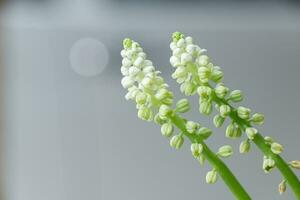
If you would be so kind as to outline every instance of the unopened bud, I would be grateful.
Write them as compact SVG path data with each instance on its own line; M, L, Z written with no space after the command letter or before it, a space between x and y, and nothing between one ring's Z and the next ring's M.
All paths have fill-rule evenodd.
M231 146L230 145L227 145L220 147L217 154L218 155L222 157L229 157L233 154L233 150Z
M224 75L222 71L218 70L213 70L210 77L212 81L216 82L214 83L219 83L223 78Z
M295 160L290 162L289 161L289 165L294 168L296 169L300 169L300 160Z
M200 135L201 135L204 140L208 139L212 133L212 132L209 128L205 127L201 127L198 131L197 133Z
M251 121L253 124L262 125L264 122L264 115L262 114L256 113L252 116Z
M264 171L267 173L269 173L275 166L275 162L272 158L264 157L263 166Z
M281 182L280 183L278 186L278 190L280 194L280 195L284 193L286 190L286 180L284 180Z
M222 105L221 105L219 109L220 109L220 116L224 118L230 114L231 110L230 106L224 104Z
M202 152L203 151L203 147L202 144L197 143L193 143L192 145L191 143L191 149L192 155L195 157L193 158L198 158Z
M240 118L243 119L248 119L250 118L250 114L251 110L248 108L244 108L246 107L239 106L237 109L237 113Z
M218 85L217 86L215 89L215 93L217 97L223 99L227 94L229 90L229 89L222 84Z
M149 108L145 107L141 107L138 111L138 117L142 119L142 120L151 121L153 116L153 114L151 110Z
M239 102L243 100L242 92L239 90L234 90L230 93L229 97L229 101L230 100L234 102Z
M164 119L169 118L167 117L171 115L173 111L172 110L169 106L165 105L161 105L159 109L159 114L162 119Z
M183 99L179 100L176 104L176 111L180 113L184 113L188 111L189 111L190 107L189 101L186 99Z
M275 154L280 154L283 150L283 146L280 144L275 142L271 144L271 151Z
M199 112L203 114L208 115L212 112L212 106L211 102L207 101L201 101L199 109Z
M211 171L209 171L206 175L206 182L209 184L213 184L217 181L218 177L217 171L214 169Z
M195 133L198 128L199 130L200 125L198 123L191 121L187 121L185 127L186 125L186 128L187 132L191 133Z
M180 149L182 146L184 142L184 138L182 136L178 135L174 136L173 136L170 141L170 146L176 149Z
M158 125L162 125L167 122L166 121L166 120L161 118L159 115L160 114L156 114L154 118L154 122L158 124Z
M139 92L136 96L136 103L140 105L142 105L146 103L147 99L147 95L145 93Z
M241 153L248 153L250 151L251 145L249 141L250 140L246 140L242 141L239 147L240 154Z
M161 132L163 136L169 137L173 134L174 128L172 124L173 123L166 123L162 125L161 128Z
M208 65L210 61L209 57L206 55L201 55L198 59L198 61L199 65L204 66Z
M226 119L220 116L221 115L217 115L213 118L213 122L214 124L217 128L221 127L225 120Z
M253 140L257 133L258 133L257 129L256 129L252 127L248 127L248 129L247 127L245 131L247 135L247 137L251 140Z

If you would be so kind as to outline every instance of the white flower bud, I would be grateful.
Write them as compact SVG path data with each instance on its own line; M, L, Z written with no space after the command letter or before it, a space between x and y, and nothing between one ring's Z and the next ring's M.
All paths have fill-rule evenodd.
M146 103L147 99L147 95L144 93L141 92L137 94L136 97L136 103L140 105L142 105Z
M203 114L207 115L211 114L212 110L212 106L211 102L207 101L201 101L200 103L199 112Z
M172 78L176 79L180 77L186 77L187 75L187 71L185 67L184 66L181 66L177 67L175 71L172 75Z
M150 121L152 120L153 114L151 110L149 108L145 107L141 107L138 111L138 117L143 120Z
M188 100L186 99L183 99L179 100L176 104L176 111L180 113L184 113L190 110L190 105Z
M209 101L212 97L212 89L210 87L206 86L201 86L199 87L198 87L197 91L199 95L202 100L206 100Z
M121 55L124 59L126 56L126 50L123 49L120 54L121 54Z
M264 169L265 173L269 173L275 166L275 161L271 158L265 157L264 155L263 167L263 171Z
M170 59L170 64L174 67L176 67L180 65L180 59L179 58L175 56L171 56Z
M218 83L222 80L224 75L222 71L218 70L213 70L211 74L210 79L215 82Z
M173 136L170 141L170 146L176 149L180 149L182 146L184 142L184 138L182 136L178 135L174 136Z
M184 50L180 48L177 48L173 50L173 56L180 57L180 56L184 51Z
M152 87L154 83L153 79L149 77L145 77L142 81L141 84L146 88L151 88Z
M181 56L181 64L185 65L186 64L189 62L191 62L193 58L192 57L191 55L187 53L183 53Z
M189 36L188 35L185 39L186 44L192 44L193 42L193 38Z
M147 66L153 66L153 64L151 60L144 60L144 65Z
M129 75L129 71L127 67L122 66L121 68L121 72L123 76L128 76Z
M146 58L148 56L143 52L139 52L138 55L139 57L143 58L143 62Z
M294 168L296 169L300 169L300 160L295 160L290 162L289 161L289 165Z
M264 115L262 114L256 113L252 116L251 121L253 124L262 125L264 122Z
M137 57L136 60L135 60L133 65L137 67L141 67L143 63L144 59L141 57Z
M241 142L239 148L240 153L248 153L250 151L251 145L249 141L250 140L245 140Z
M229 89L222 84L218 84L215 89L215 93L217 97L223 99L227 94L229 90Z
M198 58L198 62L200 66L205 66L209 64L210 60L208 56L206 55L202 55Z
M217 128L221 127L225 120L226 119L220 116L221 115L217 115L213 118L213 122L214 124Z
M134 80L128 76L126 76L122 78L121 83L124 88L128 88L133 86L134 82Z
M231 110L230 106L224 104L222 105L221 105L219 109L220 109L220 116L224 118L230 114Z
M123 58L122 62L122 66L126 67L130 67L132 63L131 62L128 58Z
M141 70L139 68L135 67L130 67L129 70L129 76L132 76L133 77L137 75Z
M184 47L185 43L185 40L182 38L178 40L176 45L178 45L176 46L180 48Z
M205 127L201 127L197 132L197 134L201 135L204 140L208 139L212 133L212 132L209 128Z
M200 125L198 123L191 121L187 121L185 126L187 131L187 132L191 133L195 133L198 128L199 130Z
M244 108L246 107L239 106L237 109L237 113L240 118L243 119L248 119L250 118L250 114L251 110L248 108Z
M252 127L248 127L248 129L247 127L245 131L247 135L247 137L251 140L253 140L257 133L258 133L257 129L256 129Z
M195 157L193 158L198 158L201 154L203 150L203 148L202 144L197 143L193 143L192 145L191 143L191 149L192 155Z
M173 97L173 95L170 91L165 88L160 88L162 89L159 89L155 95L155 98L159 99L157 100L162 100L169 97Z
M281 196L286 190L286 180L284 180L281 182L280 183L278 186L278 190Z
M207 83L209 79L211 71L206 67L199 67L198 70L199 79L204 83Z
M234 90L230 93L229 97L229 101L230 100L234 102L239 102L243 100L242 92L239 90Z
M271 145L274 141L274 139L273 138L269 136L265 136L264 139L266 144L267 144Z
M271 144L271 151L275 154L280 154L283 150L283 146L280 144L275 142Z
M172 110L169 106L163 104L163 105L160 106L159 111L159 115L162 119L169 118L167 117L171 115L173 111Z
M215 170L211 170L213 171L209 171L206 175L206 182L209 184L213 184L217 181L218 177L217 171Z
M177 46L175 42L171 42L170 44L170 48L172 51L177 48Z
M190 55L194 55L197 50L196 46L192 44L188 44L190 45L187 45L186 50Z
M195 94L196 90L196 86L190 82L186 82L183 84L182 85L181 89L183 93L187 96L193 96L191 95Z
M154 66L146 66L148 67L144 67L143 70L144 73L147 74L155 71L155 70Z
M218 155L222 157L229 157L233 154L233 150L231 146L230 145L227 145L220 147L217 154Z
M168 137L172 136L174 129L173 125L170 123L166 123L162 125L161 128L161 132L163 136Z

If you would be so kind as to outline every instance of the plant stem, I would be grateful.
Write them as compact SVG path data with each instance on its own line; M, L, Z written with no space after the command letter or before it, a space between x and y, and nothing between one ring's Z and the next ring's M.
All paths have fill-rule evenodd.
M256 145L263 153L265 155L270 157L274 160L277 167L283 176L287 181L287 182L292 189L297 199L300 200L300 182L296 175L295 174L286 162L282 159L280 155L275 154L271 151L270 146L267 145L263 137L260 133L257 133L253 140L253 141ZM230 105L227 101L217 98L214 94L213 100L217 103L221 103L230 106L233 111L229 116L234 121L245 131L245 128L250 127L251 127L251 124L247 121L242 119L237 116L236 109Z
M181 130L184 135L192 142L197 142L202 144L203 146L203 154L210 164L216 169L223 180L233 194L237 200L251 200L251 198L230 170L226 165L215 153L211 151L207 145L205 144L204 139L199 135L187 133L185 126L185 122L182 118L175 114L170 118L173 123L177 128Z

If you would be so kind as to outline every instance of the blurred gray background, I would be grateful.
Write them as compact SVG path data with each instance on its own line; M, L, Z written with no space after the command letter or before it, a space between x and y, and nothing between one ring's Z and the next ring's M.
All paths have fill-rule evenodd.
M265 113L267 123L259 130L266 135L271 135L285 146L283 156L287 161L300 158L299 135L300 37L300 15L297 1L196 1L191 0L185 1L92 0L86 1L68 0L18 1L3 2L0 14L0 41L3 94L3 133L1 138L4 168L2 172L3 190L3 200L100 200L200 199L234 199L221 180L214 185L206 185L205 174L210 168L209 164L201 168L192 157L187 144L179 151L170 148L168 140L161 136L159 127L152 123L148 123L138 120L134 103L124 101L125 90L120 85L121 45L123 37L130 37L139 42L175 92L177 98L181 98L178 85L169 77L173 69L168 62L170 54L169 45L171 33L178 30L192 36L201 47L207 49L215 64L220 65L225 73L225 82L231 89L241 89L246 97L243 105L248 106L255 111ZM226 162L254 199L263 200L295 199L289 188L283 196L278 195L277 186L282 179L277 170L267 175L262 171L262 154L254 147L249 155L239 155L238 150L239 141L231 141L225 138L223 129L214 129L214 136L206 142L215 150L221 145L232 144L235 148L235 155ZM213 127L212 119L199 115L197 98L191 98L195 111L188 114L188 118L200 122L207 127Z

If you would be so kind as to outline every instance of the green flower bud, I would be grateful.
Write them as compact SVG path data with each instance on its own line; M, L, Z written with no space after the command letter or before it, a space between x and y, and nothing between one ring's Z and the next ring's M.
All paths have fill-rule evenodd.
M203 151L203 147L202 144L197 143L193 143L192 145L191 143L191 149L192 155L195 157L193 158L198 158L202 152Z
M213 90L209 87L205 86L201 86L199 87L198 87L197 91L201 99L201 100L210 101L212 98L212 94Z
M162 125L167 122L166 120L161 118L159 115L160 114L156 114L154 118L154 122L159 125Z
M263 167L263 171L264 169L265 173L269 173L275 166L275 161L271 158L267 158L269 157L264 156Z
M174 127L173 127L172 123L166 123L162 125L161 128L161 132L163 136L170 137L172 135L174 131Z
M240 118L243 119L248 119L250 118L250 114L251 110L248 108L244 108L246 107L239 106L237 109L237 113Z
M212 110L212 106L211 102L205 101L201 101L199 109L199 112L203 114L207 115L211 114Z
M139 107L138 113L138 117L143 120L150 121L151 121L153 117L153 113L152 112L149 108L145 107L141 107L140 109Z
M248 153L250 151L251 145L249 141L250 140L246 140L242 141L239 147L240 154L241 153Z
M267 144L271 145L274 141L274 139L269 136L265 136L264 139L266 144Z
M224 75L222 71L218 70L213 70L210 76L211 80L217 83L218 83L222 80Z
M256 113L252 116L251 121L253 124L262 125L264 122L264 115L262 114Z
M144 105L146 103L147 99L147 95L145 93L139 92L138 94L137 92L136 99L136 103L140 105Z
M180 135L175 135L177 136L173 136L170 141L170 146L176 149L180 149L182 146L184 142L184 138Z
M200 125L198 123L191 121L187 121L185 127L186 125L186 128L187 132L191 133L195 133L198 128L199 130Z
M220 147L217 154L218 155L222 157L230 157L233 153L233 148L229 145L225 145L221 147Z
M220 109L220 116L224 118L230 114L231 110L230 106L224 104L222 105L221 105L219 109Z
M209 64L210 60L208 56L206 55L202 55L198 58L198 62L200 66L205 66Z
M239 90L234 90L230 93L229 97L229 101L230 100L234 102L239 102L243 100L242 92Z
M200 165L204 165L205 161L206 160L204 155L200 154L200 155L197 159Z
M180 32L174 32L172 35L173 42L176 42L184 37L184 36L185 35Z
M189 82L185 82L182 87L181 89L186 96L192 96L194 93L195 95L196 87L193 83Z
M213 118L213 122L214 124L217 128L221 127L225 120L226 119L220 116L221 115L217 115Z
M281 182L280 183L278 186L278 190L281 196L286 190L286 180L284 180Z
M217 85L215 89L215 93L217 97L222 99L226 96L229 91L229 89L222 84L218 84L220 85Z
M128 49L131 48L132 44L132 40L128 38L125 38L123 41L123 45L124 49Z
M290 162L289 161L289 165L294 168L296 169L300 169L300 160L295 160Z
M159 111L159 115L162 119L166 119L167 118L173 113L172 109L168 106L163 104L163 105L160 106Z
M231 123L227 126L226 131L226 137L233 139L241 137L242 133L242 132L241 128L237 125L233 123Z
M202 127L198 130L197 134L201 135L202 136L204 140L208 139L212 133L212 131L208 128L206 127Z
M271 144L271 151L275 154L280 154L283 150L283 146L280 144L275 142Z
M169 91L165 88L160 88L162 89L159 89L155 95L155 98L159 100L162 100L168 98L173 98L173 93Z
M214 169L211 171L209 171L206 175L206 182L209 184L213 184L217 181L218 177L217 171Z
M180 113L184 113L190 110L190 105L188 100L186 99L183 99L179 100L176 104L176 111Z
M251 140L253 140L257 133L258 133L257 129L256 129L252 127L248 127L248 129L247 127L245 131L247 135L247 137Z

